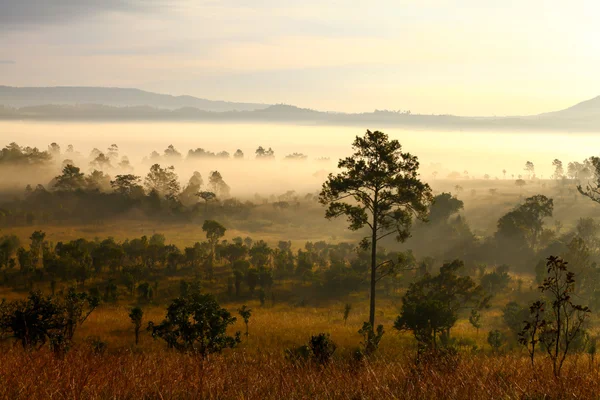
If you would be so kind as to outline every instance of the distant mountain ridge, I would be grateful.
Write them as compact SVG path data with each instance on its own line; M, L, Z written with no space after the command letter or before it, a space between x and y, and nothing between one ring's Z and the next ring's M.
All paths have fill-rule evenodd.
M582 102L563 110L528 116L484 117L466 117L450 115L427 115L383 110L361 113L337 113L320 111L282 104L271 105L255 103L242 103L206 100L189 96L174 96L158 94L135 89L70 87L44 88L16 88L0 85L0 120L113 121L200 121L224 123L231 122L267 122L357 126L364 127L401 127L415 129L461 130L546 130L600 132L600 96Z
M0 105L17 108L52 104L67 105L97 104L120 107L145 106L172 110L182 108L190 107L208 111L220 112L225 111L250 111L267 108L269 104L233 102L209 100L186 95L182 96L175 96L144 91L139 89L127 88L83 87L71 87L67 86L55 87L22 87L0 86Z

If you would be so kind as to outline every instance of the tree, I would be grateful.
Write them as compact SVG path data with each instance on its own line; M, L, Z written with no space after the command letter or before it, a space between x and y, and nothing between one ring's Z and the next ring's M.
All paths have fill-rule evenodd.
M250 259L251 263L256 267L260 269L266 267L269 263L272 252L272 250L264 240L259 240L253 244L249 251Z
M213 220L206 220L203 224L202 229L206 234L211 250L210 259L210 275L212 278L212 266L214 262L215 254L215 249L218 242L221 237L223 237L226 231L226 228L218 222Z
M463 308L480 309L488 305L489 297L485 296L483 289L479 286L468 276L459 276L458 272L465 265L460 261L456 260L442 266L438 275L433 276L427 273L419 280L411 284L403 298L401 312L394 324L394 328L401 331L406 330L412 331L415 338L419 344L419 350L436 349L436 338L439 333L449 337L450 331L458 319L458 314Z
M544 223L543 222L544 218L552 216L554 208L553 199L547 197L543 195L536 195L525 199L523 204L503 216L498 220L496 238L509 239L519 244L524 243L528 245L530 249L535 249L538 243L538 239L543 230Z
M67 291L63 298L56 298L52 296L45 296L38 292L31 292L26 300L19 300L8 303L2 303L0 310L0 331L8 334L21 342L22 346L27 349L37 346L41 347L49 341L54 351L61 354L66 350L72 341L77 327L83 324L98 305L98 299L85 293L78 293L72 288Z
M54 188L61 191L73 191L81 189L85 186L84 173L81 172L79 168L71 164L67 164L63 169L61 175L55 177L55 181Z
M564 176L564 172L563 165L562 161L558 160L559 159L554 159L552 163L552 167L553 165L555 169L553 176L554 179L559 180L557 179L562 179Z
M109 169L112 167L111 163L111 159L104 154L100 153L95 156L95 158L90 162L90 166L93 168L101 170Z
M498 351L500 347L504 344L506 340L503 334L498 330L494 330L489 332L487 340L488 344L491 346L494 351Z
M205 201L205 213L209 212L208 211L208 202L216 199L216 197L215 193L208 191L202 191L198 193L196 195Z
M528 173L529 178L530 180L534 178L535 176L535 168L533 163L529 161L527 161L524 168Z
M591 312L588 307L574 303L572 298L575 290L575 274L568 269L568 262L559 257L551 256L547 260L547 276L539 287L540 291L548 296L550 303L547 307L551 312L544 311L545 303L542 299L532 305L532 315L537 309L539 314L547 317L543 319L538 318L539 322L535 324L529 323L523 328L522 336L531 338L530 342L536 339L531 333L535 330L539 332L537 339L543 344L548 356L552 360L554 376L560 376L562 367L572 345L583 333L584 325Z
M369 322L374 328L375 316L376 282L393 271L394 261L388 260L378 263L377 256L377 245L379 240L390 235L396 235L396 241L404 242L410 235L410 228L413 216L425 220L432 197L430 187L419 180L417 157L402 152L402 147L397 140L389 140L386 134L378 131L372 132L368 130L363 138L357 136L353 144L354 154L339 161L338 167L344 171L336 175L331 174L323 185L319 200L323 205L327 205L326 218L331 219L344 215L348 218L350 230L360 230L367 225L371 234L360 243L363 249L371 248L371 261Z
M376 331L371 324L365 321L362 328L357 332L363 336L363 342L361 342L364 350L365 355L370 355L374 353L378 348L380 342L384 333L383 325L378 325Z
M42 258L42 252L46 235L43 231L34 231L29 239L31 240L30 249L32 260L32 267L37 268L39 263Z
M93 170L89 175L85 177L86 186L87 190L94 191L107 191L110 187L110 177L103 172L97 170Z
M225 182L221 174L217 171L210 172L209 181L209 186L212 192L216 194L220 198L226 198L230 196L230 188Z
M270 147L268 148L270 149L266 150L261 146L259 146L255 152L257 160L258 159L274 159L274 152Z
M197 197L203 184L203 180L200 173L195 170L193 174L190 178L187 185L184 188L179 196L180 200L184 205L189 206L194 204L198 201Z
M350 303L346 303L345 308L344 306L344 310L343 317L345 326L346 325L348 317L349 317L351 309L352 309L352 305Z
M117 144L111 144L108 148L106 154L111 160L117 160L119 156L119 148Z
M171 143L164 151L164 155L165 159L170 159L174 161L177 161L181 159L181 153L177 151L173 145Z
M490 294L494 295L503 290L507 287L511 279L508 273L509 267L506 265L501 265L496 267L493 272L484 274L481 278L481 286Z
M26 349L35 347L44 344L55 335L59 333L62 327L60 320L63 312L60 306L55 302L51 296L46 297L39 292L32 292L26 300L18 300L7 304L2 302L0 310L0 331L8 334L21 342L22 347Z
M153 164L144 181L144 185L148 191L155 191L160 195L165 197L168 199L174 199L180 191L180 185L173 166L163 168L158 164Z
M197 353L204 357L212 353L217 353L226 348L234 348L240 341L240 331L233 336L229 336L226 331L229 325L235 324L236 319L226 309L221 308L213 296L209 294L194 293L188 296L175 299L168 308L166 317L161 324L156 325L152 322L149 323L148 328L154 338L160 338L166 341L169 348L174 348L180 351Z
M592 183L587 183L585 188L580 184L576 187L579 193L589 198L595 202L600 203L600 157L591 157L589 159L593 169L592 174L593 178Z
M241 149L237 149L233 156L235 160L236 159L242 159L244 158L244 154Z
M476 309L472 309L469 318L469 323L477 330L477 334L478 336L478 332L482 325L481 320L481 314Z
M520 191L520 195L522 195L522 187L526 185L526 181L520 178L516 180L515 183L516 186L519 187Z
M132 197L136 194L143 194L143 187L139 184L141 181L141 177L131 174L126 174L124 175L116 175L114 180L110 181L111 186L114 191L124 196Z
M441 193L433 198L429 211L429 221L433 223L447 222L448 218L454 214L458 213L462 208L463 210L464 202L460 200L453 196L449 193Z
M142 324L143 315L143 311L139 306L135 306L137 307L132 308L129 314L130 319L133 325L134 325L135 339L135 344L138 345L139 341L139 334Z
M249 335L248 323L251 316L252 309L248 308L245 304L242 307L238 309L238 312L242 318L243 318L246 329L245 335L247 339Z

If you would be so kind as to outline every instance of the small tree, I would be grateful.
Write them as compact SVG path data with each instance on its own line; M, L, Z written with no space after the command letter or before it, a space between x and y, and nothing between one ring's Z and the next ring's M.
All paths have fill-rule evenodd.
M352 305L348 303L345 306L343 316L345 326L346 325L348 317L349 317L350 312L352 308Z
M373 328L368 322L364 322L363 327L357 332L364 337L361 343L364 349L364 354L368 356L374 353L378 348L380 342L384 333L383 325L379 325L375 331Z
M532 368L534 368L534 364L536 351L536 347L539 342L539 338L540 334L546 326L546 322L543 318L545 304L541 301L536 301L530 306L529 310L530 316L523 322L524 324L523 328L519 334L519 342L527 348L529 355Z
M547 276L539 287L540 291L548 296L550 303L546 310L544 310L545 304L543 300L533 303L531 308L532 320L526 324L521 333L522 343L528 345L533 366L535 344L540 341L552 363L555 376L560 376L562 367L571 347L580 337L583 333L584 325L590 313L590 309L586 306L574 304L572 298L575 286L575 274L568 270L568 262L558 257L552 256L547 259Z
M86 293L79 293L71 288L62 299L51 296L44 296L39 292L31 292L27 300L19 300L4 304L0 308L0 330L19 340L24 348L29 349L39 345L40 347L49 341L55 353L62 354L69 346L73 339L76 329L85 322L85 321L98 305L98 299L90 296Z
M203 224L202 229L206 234L207 239L210 246L211 251L209 259L209 278L212 279L213 264L214 264L216 246L219 241L221 237L223 237L226 231L226 228L218 222L213 220L206 220Z
M243 318L246 329L245 335L247 339L249 335L248 323L249 325L249 318L250 320L252 310L245 305L242 306L242 307L238 309L238 312L242 318Z
M208 191L202 191L196 194L196 195L205 201L205 215L208 211L208 202L216 199L216 194L212 192Z
M401 331L406 330L412 331L421 351L431 349L436 349L436 339L439 334L449 339L450 330L458 319L458 312L465 308L481 308L488 305L489 297L485 296L483 289L479 286L468 276L459 276L458 272L463 266L462 261L456 260L454 262L445 264L440 269L440 273L434 277L427 272L419 281L412 283L403 298L401 313L395 321L394 328Z
M135 344L138 345L139 341L139 334L142 324L143 315L143 311L139 306L135 306L137 307L132 308L129 315L130 319L134 326L135 338Z
M234 348L240 341L240 332L236 332L235 336L227 336L227 327L237 321L226 309L221 308L213 296L209 294L193 293L187 297L175 299L168 308L166 317L161 324L156 325L152 322L149 323L148 328L154 338L161 338L167 342L168 347L187 352L195 352L204 357L212 353L219 353L225 348Z
M494 330L489 332L487 340L488 344L491 346L494 351L498 351L501 346L505 343L506 339L504 335L501 331L497 330Z
M331 340L329 334L322 333L311 337L309 341L309 346L314 360L321 365L325 365L329 363L337 347L335 343Z
M478 332L482 325L481 322L481 314L476 309L472 309L469 318L469 322L476 330L478 336Z

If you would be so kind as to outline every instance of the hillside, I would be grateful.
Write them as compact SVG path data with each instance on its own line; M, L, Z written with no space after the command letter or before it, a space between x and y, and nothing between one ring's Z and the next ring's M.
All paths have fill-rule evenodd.
M52 104L59 105L97 104L120 107L145 106L166 109L176 109L189 107L207 111L221 112L226 111L248 111L266 108L267 104L229 102L208 100L189 96L174 96L149 92L137 89L123 88L81 87L20 87L0 86L0 105L17 108Z

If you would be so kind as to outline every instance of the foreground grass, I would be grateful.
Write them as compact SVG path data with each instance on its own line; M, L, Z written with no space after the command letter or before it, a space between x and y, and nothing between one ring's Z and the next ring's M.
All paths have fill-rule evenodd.
M250 336L236 348L203 360L198 356L167 350L163 342L154 340L144 331L139 347L133 344L133 330L128 318L126 306L104 306L97 310L77 333L75 346L63 357L57 357L45 348L39 351L24 352L19 345L8 341L0 344L0 399L312 399L316 398L363 399L528 399L598 398L600 391L600 367L586 355L573 355L568 359L562 378L554 378L551 367L542 354L538 356L537 369L534 375L525 353L512 349L495 355L485 343L485 331L478 334L463 320L453 329L453 336L473 339L480 349L476 352L464 347L456 358L438 360L416 364L414 343L410 335L396 333L391 327L395 312L394 304L383 302L378 322L383 323L387 331L377 354L369 360L356 361L352 354L362 340L357 332L367 312L362 303L356 303L348 321L344 323L340 306L333 304L326 308L294 307L283 304L261 308L258 304L251 303L254 312L250 322ZM332 362L325 367L311 363L293 364L285 358L284 349L306 343L311 334L328 331L338 347ZM160 321L164 315L164 307L146 307L145 320ZM103 353L94 352L89 342L95 336L108 344ZM243 323L239 320L231 329L244 331ZM227 308L233 311L240 305L228 303ZM486 321L493 325L495 318L491 314Z
M221 398L234 399L303 399L326 398L355 399L528 399L597 398L600 388L600 382L597 365L591 366L586 359L571 359L565 370L564 378L555 379L548 365L544 364L534 377L525 357L513 355L494 356L482 355L464 356L454 363L415 365L409 356L396 361L378 360L357 363L346 360L336 360L326 367L308 364L296 366L286 361L281 354L265 353L249 355L242 350L204 360L197 357L170 352L138 353L126 350L116 354L97 355L85 350L73 350L60 360L47 351L26 354L19 348L0 353L0 397L8 399L45 399L49 398L100 399L172 399Z

